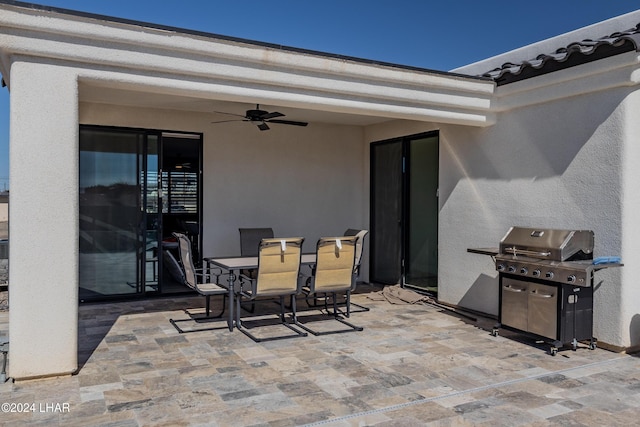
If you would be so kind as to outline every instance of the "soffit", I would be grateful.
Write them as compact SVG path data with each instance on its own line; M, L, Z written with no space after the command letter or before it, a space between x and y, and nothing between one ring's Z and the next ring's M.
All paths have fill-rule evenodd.
M224 113L244 115L246 110L256 108L255 104L222 100L163 94L122 89L107 88L83 83L80 87L80 101L85 102L115 105L120 105L143 108L187 111L197 113L207 113L211 115L211 121L225 120L233 118ZM344 125L366 126L390 121L388 117L329 112L316 109L306 109L289 106L277 105L260 102L260 108L269 111L279 111L286 115L285 119L289 120Z

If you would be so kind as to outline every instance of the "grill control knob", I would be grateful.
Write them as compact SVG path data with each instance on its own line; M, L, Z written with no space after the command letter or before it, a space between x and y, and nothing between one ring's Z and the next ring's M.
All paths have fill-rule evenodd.
M520 270L520 273L524 275L526 275L528 273L528 269L526 267L522 267Z
M503 264L498 264L497 266L497 270L500 271L504 271L505 269L505 265Z
M508 269L508 271L513 273L514 272L516 271L516 267L514 266L509 266Z
M537 269L533 271L532 274L535 277L540 277L541 273L542 272L538 269Z
M551 279L554 277L554 273L552 271L548 271L545 275L546 278Z
M576 281L576 277L575 275L571 275L567 277L568 284L569 283L574 283Z

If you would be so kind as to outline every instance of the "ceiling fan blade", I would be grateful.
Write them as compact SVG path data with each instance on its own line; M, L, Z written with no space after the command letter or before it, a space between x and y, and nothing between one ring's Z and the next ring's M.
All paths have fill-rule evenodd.
M257 126L261 131L269 130L270 129L268 125L264 122L260 122Z
M248 120L242 118L242 119L227 120L217 121L213 121L209 123L215 124L222 123L235 122L244 121L248 121Z
M276 123L289 125L302 126L307 126L308 124L307 122L303 122L286 120L269 120L269 123Z
M229 115L244 118L245 116L241 114L230 113L226 112L218 111L212 111L213 113L220 114Z
M285 115L279 112L272 112L270 113L264 114L260 116L260 119L264 120L278 117L282 117Z

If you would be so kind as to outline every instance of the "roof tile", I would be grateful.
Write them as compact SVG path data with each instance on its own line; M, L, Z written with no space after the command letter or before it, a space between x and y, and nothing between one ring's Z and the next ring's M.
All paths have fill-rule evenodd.
M497 68L486 72L481 76L492 78L499 86L556 71L631 51L640 51L640 22L636 27L599 38L595 40L587 39L578 42L574 42L551 53L541 54L534 58L517 64L508 62Z

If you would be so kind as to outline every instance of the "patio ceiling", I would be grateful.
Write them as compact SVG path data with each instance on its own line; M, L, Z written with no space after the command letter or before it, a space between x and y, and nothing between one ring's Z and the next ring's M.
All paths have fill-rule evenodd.
M153 93L122 89L105 88L88 84L82 84L80 91L80 99L84 102L118 105L146 108L177 110L211 114L211 121L231 119L229 115L215 113L224 112L232 114L244 115L246 110L255 108L255 104L250 103L198 98L185 96ZM279 105L265 104L260 99L256 99L256 103L260 103L260 108L269 111L279 111L286 115L285 120L303 121L311 123L324 123L344 125L366 126L380 123L390 120L387 116L373 116L306 109Z

